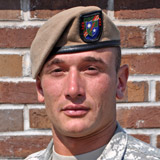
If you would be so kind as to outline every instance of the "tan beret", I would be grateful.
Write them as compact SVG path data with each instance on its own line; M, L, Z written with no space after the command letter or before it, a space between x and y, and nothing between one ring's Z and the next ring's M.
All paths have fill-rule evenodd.
M35 79L40 72L47 58L50 54L67 53L79 52L84 51L107 47L118 46L120 45L120 36L118 30L111 20L107 17L106 13L99 8L94 6L87 7L77 7L66 10L59 13L54 16L47 21L39 30L31 46L31 53L32 73L32 77Z

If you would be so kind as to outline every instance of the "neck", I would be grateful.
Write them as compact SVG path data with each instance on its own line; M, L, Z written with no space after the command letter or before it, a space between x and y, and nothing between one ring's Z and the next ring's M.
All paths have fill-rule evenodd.
M55 129L52 129L53 133L54 144L54 148L57 153L61 155L68 156L70 156L82 154L89 152L90 152L99 148L107 144L109 144L108 143L112 137L115 131L116 127L116 121L108 126L100 130L99 131L89 135L82 137L70 137L59 134Z

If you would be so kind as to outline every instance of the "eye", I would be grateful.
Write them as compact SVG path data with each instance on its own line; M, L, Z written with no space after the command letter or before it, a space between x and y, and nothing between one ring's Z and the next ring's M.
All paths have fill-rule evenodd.
M63 69L59 68L54 68L56 69L51 70L50 74L54 76L59 76L63 75L64 72Z
M88 70L97 70L97 68L92 66L90 66L89 65Z
M98 74L99 70L98 67L94 66L89 66L85 69L85 73L88 74L93 75Z
M53 72L62 72L62 69L58 68L56 69L54 69Z

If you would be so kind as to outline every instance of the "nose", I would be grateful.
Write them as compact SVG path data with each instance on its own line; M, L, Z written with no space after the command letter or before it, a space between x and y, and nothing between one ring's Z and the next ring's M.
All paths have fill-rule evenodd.
M67 77L66 83L65 94L66 97L69 98L75 99L75 98L84 96L85 94L84 84L82 80L80 74L82 74L78 71L76 70L78 69L71 69L68 74Z

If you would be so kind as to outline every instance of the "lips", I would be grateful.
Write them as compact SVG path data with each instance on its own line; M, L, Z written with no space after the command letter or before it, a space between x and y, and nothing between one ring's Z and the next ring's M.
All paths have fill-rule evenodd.
M88 113L90 109L90 108L80 105L69 105L65 107L64 107L61 111L66 115L70 117L82 117Z

